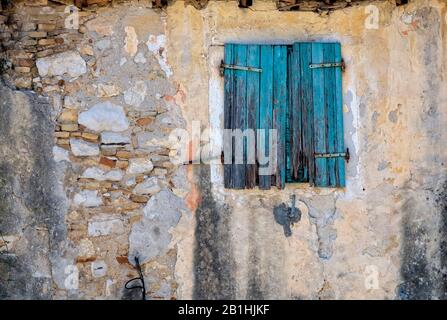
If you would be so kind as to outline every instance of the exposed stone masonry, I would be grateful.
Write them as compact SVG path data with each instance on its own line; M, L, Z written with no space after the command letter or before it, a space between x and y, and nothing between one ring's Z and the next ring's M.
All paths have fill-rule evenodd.
M166 61L163 24L160 15L149 8L129 7L125 17L117 11L101 16L95 11L73 11L71 7L44 1L24 1L1 12L2 59L3 78L9 86L19 89L30 89L47 97L50 102L52 116L55 123L53 157L58 166L65 168L65 186L70 205L65 218L68 230L67 239L70 250L62 252L53 264L56 285L54 297L87 298L97 296L116 298L129 294L122 291L124 282L135 274L134 257L138 255L147 275L148 297L169 299L175 296L175 282L172 275L176 252L171 245L170 229L178 223L182 212L188 213L184 201L173 193L185 194L174 180L176 169L169 157L175 150L169 140L169 133L175 128L185 126L175 103L183 95L169 78L170 71ZM153 217L171 208L174 216L164 215L158 218ZM154 24L144 24L149 18ZM119 76L125 68L126 76Z

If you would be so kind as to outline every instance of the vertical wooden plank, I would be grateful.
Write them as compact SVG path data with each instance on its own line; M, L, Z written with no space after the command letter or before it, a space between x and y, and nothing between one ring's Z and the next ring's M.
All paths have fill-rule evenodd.
M272 107L273 95L273 46L269 45L260 45L260 65L262 69L260 76L260 103L259 108L258 129L265 129L264 141L263 145L258 146L258 151L266 156L270 156L269 139L268 130L272 128L272 119L273 111ZM270 189L271 185L271 175L263 175L259 174L259 189ZM259 165L262 167L266 167L266 165Z
M234 120L233 125L234 125L233 129L245 130L246 126L247 101L246 97L247 81L247 71L243 70L234 70L234 87L235 97L233 118ZM232 170L233 176L233 189L245 189L245 163L235 163ZM247 45L234 44L234 64L240 66L247 66ZM237 154L240 151L238 147L239 145L237 140L234 144L235 148L234 158ZM242 145L242 154L243 152L243 142ZM236 157L235 160L237 162Z
M249 152L253 152L253 160L256 160L256 130L258 126L259 108L259 97L260 73L256 72L247 72L247 112L246 116L247 122L246 128L251 129L253 140L247 140L247 143L245 153L247 155L245 172L246 176L246 188L255 188L257 177L257 168L256 163L251 164L249 163L250 157ZM247 65L253 67L260 68L260 45L249 45L247 48ZM252 143L252 146L248 145Z
M286 150L285 148L286 156L286 182L293 182L292 175L292 147L293 123L292 119L293 113L292 114L293 105L292 101L293 101L292 81L291 79L293 70L292 63L292 59L293 59L291 50L288 47L287 56L287 74L289 75L287 78L288 82L287 84L288 90L287 94L289 95L288 102L286 110Z
M313 83L313 94L314 116L314 125L315 153L326 153L327 122L325 94L324 72L324 68L317 68L312 69ZM321 187L328 187L327 164L327 158L315 158L315 185ZM323 43L312 43L312 63L324 63L323 50Z
M342 73L341 68L336 68L335 73L335 110L336 132L335 142L336 148L340 153L345 150L344 142L344 138L343 109L343 103L342 80ZM345 179L345 160L342 158L336 158L336 178L337 180L336 185L339 187L345 187L346 184ZM335 43L334 46L334 57L336 62L342 61L341 51L341 47L339 43Z
M301 43L294 46L299 47L300 53L300 72L301 84L299 92L299 99L301 102L301 109L303 129L302 131L303 147L303 153L301 154L303 165L303 181L309 181L310 185L315 185L315 177L314 138L314 116L313 93L313 73L309 66L312 62L312 43Z
M285 142L286 134L286 113L288 93L287 82L287 46L282 46L278 45L274 47L274 59L273 82L273 115L274 113L273 122L274 120L273 127L277 129L278 142L277 147L277 159L276 182L276 186L281 189L285 187L286 164Z
M299 181L300 168L303 165L300 156L303 152L302 147L303 147L302 132L301 91L300 62L300 48L299 44L295 44L292 49L291 53L289 55L289 92L288 115L288 128L287 137L291 142L286 144L287 169L286 180L288 182Z
M224 129L232 129L232 121L233 99L233 84L234 74L232 69L225 69L224 74ZM232 177L232 164L224 164L224 184L225 188L233 188ZM227 64L233 64L233 44L225 44L224 53L224 62ZM224 146L230 142L231 141L225 141Z
M336 149L335 139L336 135L335 102L335 70L338 68L324 68L325 97L326 111L326 119L325 117L327 131L326 132L326 149L328 153L333 153L338 152ZM336 183L335 166L336 158L327 158L327 174L328 178L327 183L329 187L335 187ZM325 62L336 62L334 55L334 43L323 43L323 58Z

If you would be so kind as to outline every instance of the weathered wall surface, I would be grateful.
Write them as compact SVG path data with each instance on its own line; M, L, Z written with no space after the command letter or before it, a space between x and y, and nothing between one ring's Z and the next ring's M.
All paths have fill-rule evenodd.
M134 256L141 258L149 298L377 299L446 298L446 150L447 99L446 80L446 7L443 1L416 0L400 8L387 1L373 2L379 13L378 29L365 27L371 13L366 4L325 14L306 12L279 12L273 2L256 1L249 10L240 10L234 2L211 2L201 11L177 1L162 12L150 8L143 0L81 13L80 29L65 30L65 6L19 6L5 15L3 29L6 84L48 96L44 101L33 92L22 93L2 87L1 153L0 230L2 234L0 294L2 298L138 298L138 292L130 293L123 289L124 283L135 275ZM177 148L168 138L174 128L191 128L192 121L200 121L202 129L222 127L223 85L217 67L223 57L224 42L259 43L288 43L308 41L340 41L347 68L343 75L345 142L352 155L347 167L347 188L334 190L313 188L304 184L288 185L284 191L233 191L222 188L222 168L218 165L175 166L168 160ZM292 227L292 237L285 238L283 227L275 222L273 210L283 203L289 204L291 195L296 195L302 219ZM43 265L44 275L32 269ZM211 138L219 143L218 133Z

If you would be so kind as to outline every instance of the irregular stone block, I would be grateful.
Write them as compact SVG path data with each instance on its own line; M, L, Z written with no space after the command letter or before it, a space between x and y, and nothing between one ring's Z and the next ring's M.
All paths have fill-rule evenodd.
M95 250L92 242L88 239L81 239L81 240L78 247L78 254L77 261L82 262L84 262L95 258Z
M68 162L70 161L69 156L69 151L57 146L54 146L53 149L53 158L55 162L68 161Z
M121 106L112 104L113 103L106 101L108 102L102 102L95 105L87 111L80 113L78 120L78 122L86 127L91 130L99 132L104 131L108 131L119 132L124 131L128 129L129 125L128 119L126 117L124 110Z
M98 261L93 261L91 264L91 268L92 276L96 278L102 277L106 275L107 273L107 265L104 260L100 260Z
M78 128L78 124L62 124L61 126L61 130L63 131L67 131L72 132L76 131L80 128Z
M137 158L135 159L131 159L129 162L129 166L127 170L128 175L129 174L139 174L148 173L153 170L153 165L150 159L141 158Z
M102 218L104 219L90 221L88 225L88 235L93 237L102 236L113 234L120 234L124 232L124 227L123 222L119 219L112 219Z
M85 141L81 139L77 139L71 138L70 141L71 150L75 156L92 156L99 155L99 149L98 145L90 142Z
M145 203L147 202L149 198L147 196L132 194L130 196L130 200L137 203Z
M71 77L77 77L87 72L86 63L78 53L74 51L65 52L42 58L37 59L36 64L40 77L53 76L61 76L67 74Z
M73 201L75 205L79 206L88 207L96 207L102 205L103 202L101 197L97 194L99 193L95 190L82 190L81 192L77 193L74 197Z
M160 183L156 177L150 177L143 182L139 184L134 188L133 192L140 195L152 195L160 191L161 189Z
M130 137L126 134L119 133L113 132L103 132L101 135L101 142L104 144L130 144L131 142Z
M100 97L111 97L116 96L120 94L120 91L118 87L114 85L104 84L99 84L97 89L98 91L97 95Z
M76 123L78 118L78 114L77 110L73 109L64 109L60 115L59 114L58 121L60 123Z
M117 169L106 172L105 172L99 168L95 167L90 167L92 168L87 168L82 175L81 178L92 179L100 181L119 181L123 178L123 174L122 171Z
M102 165L104 165L108 167L113 168L116 166L116 160L108 158L109 157L101 157L99 163Z
M169 149L174 146L174 141L170 141L168 136L158 131L153 131L155 132L138 132L136 136L137 140L138 147L141 148L148 149L146 148L160 147L167 148Z

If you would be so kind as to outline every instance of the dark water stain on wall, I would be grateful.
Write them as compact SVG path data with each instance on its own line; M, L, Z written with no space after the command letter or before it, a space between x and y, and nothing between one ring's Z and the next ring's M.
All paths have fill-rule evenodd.
M194 267L195 279L193 295L194 299L235 299L234 262L230 237L230 233L231 211L226 206L222 206L217 203L213 197L211 188L210 175L210 165L195 165L195 174L198 180L198 186L201 196L201 201L195 213L196 221L195 240Z
M11 90L0 83L0 230L3 235L15 235L23 247L34 249L15 252L4 251L0 253L0 299L48 299L52 297L52 286L50 257L61 254L66 234L64 219L67 206L64 194L60 192L56 170L52 155L54 124L51 118L51 108L47 101L30 92L20 92Z
M265 299L262 286L262 277L260 273L260 266L261 262L259 258L260 252L259 254L257 239L256 240L257 222L255 218L249 225L249 244L248 242L250 256L249 257L248 273L249 277L248 280L247 293L245 298L249 300L251 299L256 300L260 300Z
M441 255L440 260L441 258L440 268L442 275L441 277L442 281L440 299L447 300L447 179L437 191L436 203L440 211L441 216L440 227L440 231L439 231L441 239L439 249Z
M403 249L401 271L401 277L403 281L398 287L397 297L402 300L425 299L430 299L433 285L428 264L427 255L427 248L426 237L427 233L424 227L417 222L416 215L411 210L415 207L410 199L403 208L406 215L403 220Z
M440 15L437 9L432 7L425 7L414 11L414 19L419 22L417 31L421 37L420 42L422 49L419 59L421 64L425 66L424 72L421 76L425 82L426 86L423 92L421 119L422 129L428 138L422 148L427 155L414 171L421 183L416 189L413 185L408 191L407 200L402 209L404 217L403 222L403 240L401 270L402 283L398 286L397 299L446 299L446 274L447 270L446 259L447 239L446 196L447 198L445 182L441 189L436 187L440 180L444 181L445 171L441 164L442 160L441 154L437 155L435 150L443 150L445 143L442 139L443 126L441 122L441 116L438 109L439 105L442 79L440 77L440 48L442 44L440 34Z
M415 201L421 202L423 201L410 199L402 208L405 214L403 236L403 248L401 272L401 277L403 282L398 288L398 298L406 300L437 299L447 299L447 181L443 180L444 182L434 191L426 190L425 195L426 195L427 203L425 208ZM437 224L430 216L437 218ZM432 198L434 202L428 202Z

